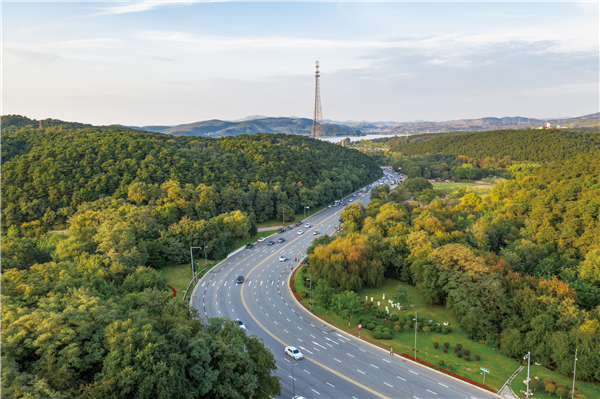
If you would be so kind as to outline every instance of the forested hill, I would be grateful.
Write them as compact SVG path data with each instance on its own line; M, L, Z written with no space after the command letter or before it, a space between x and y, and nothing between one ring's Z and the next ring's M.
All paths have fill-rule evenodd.
M46 217L50 226L55 218L64 219L81 204L107 196L125 198L132 183L159 185L169 181L196 186L211 187L217 194L214 205L218 213L235 209L254 213L258 222L275 216L278 206L285 205L297 210L305 204L315 206L330 201L379 177L382 173L375 161L358 151L298 135L272 134L240 135L215 139L199 137L176 137L115 127L101 128L75 128L62 125L45 128L24 127L18 130L8 129L3 132L2 147L2 196L3 226L39 220ZM268 205L258 207L255 202L258 197ZM285 192L276 198L276 192Z
M566 159L584 153L600 149L600 134L552 130L539 130L500 130L457 135L446 137L441 137L426 141L412 142L395 146L390 150L408 156L420 156L432 154L452 155L457 156L462 155L467 157L480 159L491 158L499 159L507 157L516 161L545 162Z

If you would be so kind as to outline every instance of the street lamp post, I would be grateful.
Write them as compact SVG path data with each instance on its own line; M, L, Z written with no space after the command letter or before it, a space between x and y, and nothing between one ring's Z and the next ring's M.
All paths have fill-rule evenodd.
M312 311L312 283L311 274L309 274L309 278L310 294L310 302L309 300L310 308L311 313Z
M196 282L196 275L194 267L193 254L193 249L200 249L203 247L190 247L191 260L192 266L192 280L194 281L194 285Z
M574 399L575 399L575 392L574 394L575 388L575 383L576 365L577 360L578 362L577 355L577 347L576 349L574 363L574 372L572 389L572 393L571 398Z
M528 399L529 397L529 393L530 375L530 358L531 352L529 351L525 357L523 358L528 360L528 366L527 377L526 384L527 382L526 395Z
M206 247L206 243L204 243L204 247L205 259L205 270L206 270L208 265L207 262L207 256Z
M292 371L293 387L293 397L294 399L296 395L295 394L295 385L294 370L294 366L295 368L298 364L299 363L294 363L292 366Z
M283 222L282 220L283 224L284 229L285 227L285 211L283 211Z
M417 327L418 329L417 310L415 313L415 319L414 317L415 325L415 345L414 352L415 350L415 355L414 357L416 361L417 359Z

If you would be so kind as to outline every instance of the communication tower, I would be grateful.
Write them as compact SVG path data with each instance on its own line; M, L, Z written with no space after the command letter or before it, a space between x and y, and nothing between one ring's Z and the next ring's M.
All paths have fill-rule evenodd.
M316 70L315 75L316 79L315 92L315 104L313 120L313 124L311 134L311 138L319 138L323 132L322 127L323 123L321 103L320 95L319 76L320 78L319 69L319 63L317 60L316 65Z

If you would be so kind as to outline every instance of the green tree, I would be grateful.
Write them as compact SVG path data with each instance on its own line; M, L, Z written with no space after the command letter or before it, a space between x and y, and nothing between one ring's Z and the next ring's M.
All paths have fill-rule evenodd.
M360 313L362 306L361 301L357 294L352 291L343 291L333 297L332 304L332 309L337 315L343 319L347 320L351 326L350 319Z
M328 285L327 281L322 279L318 281L315 287L314 291L314 295L315 303L320 307L326 310L327 315L328 311L332 306L333 298L335 294L335 290Z

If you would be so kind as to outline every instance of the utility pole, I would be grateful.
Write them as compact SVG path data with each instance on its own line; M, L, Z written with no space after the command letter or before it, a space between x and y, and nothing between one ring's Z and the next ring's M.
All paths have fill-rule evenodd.
M205 271L207 268L207 256L206 247L206 243L204 243L204 247L205 259Z
M575 399L575 384L576 366L576 362L578 361L577 356L577 347L576 349L574 363L574 372L572 389L572 393L571 398L574 399Z
M192 279L194 282L194 286L196 283L196 275L194 266L193 253L193 249L200 249L203 247L190 247L191 260L192 266Z
M295 398L296 397L295 392L295 384L294 371L294 367L295 367L299 364L297 363L293 364L292 365L292 371L293 387L293 398Z
M323 121L321 104L320 93L320 88L319 79L320 75L319 70L319 63L317 60L316 65L316 69L315 76L316 80L315 89L315 106L313 118L313 124L311 133L311 137L314 138L319 139L319 138L323 132L322 130Z
M309 278L310 294L310 302L309 300L310 308L311 313L312 311L312 281L311 274L309 274Z
M523 358L528 360L528 365L527 378L526 383L527 381L526 395L528 399L529 397L529 393L530 375L530 356L531 352L529 351L525 357Z
M414 352L415 350L415 355L414 357L416 361L417 359L417 328L418 323L417 316L417 311L415 311L415 319L414 317L415 325L415 345Z

